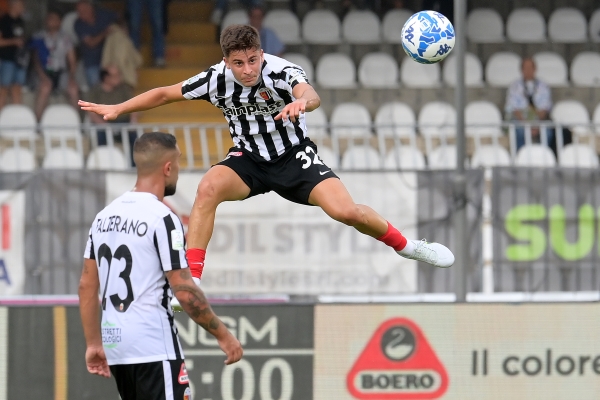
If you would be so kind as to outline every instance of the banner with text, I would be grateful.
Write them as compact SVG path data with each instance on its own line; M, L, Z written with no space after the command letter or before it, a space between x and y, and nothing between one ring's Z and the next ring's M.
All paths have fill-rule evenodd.
M0 192L0 296L7 295L16 295L23 294L25 280L24 243L25 221L25 193L21 190L10 191L2 190Z

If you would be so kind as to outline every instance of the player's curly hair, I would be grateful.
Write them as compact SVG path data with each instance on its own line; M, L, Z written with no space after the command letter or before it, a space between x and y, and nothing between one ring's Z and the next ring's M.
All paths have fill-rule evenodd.
M247 25L232 25L225 28L222 32L220 38L220 43L222 51L225 57L229 57L230 53L236 51L257 50L261 49L260 35L254 27Z

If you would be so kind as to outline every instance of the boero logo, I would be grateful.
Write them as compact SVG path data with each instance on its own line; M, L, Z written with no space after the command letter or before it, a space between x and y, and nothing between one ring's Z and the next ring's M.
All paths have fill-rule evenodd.
M355 398L376 400L392 399L396 400L409 399L437 399L445 393L448 387L449 380L446 370L431 347L421 330L413 321L405 318L393 318L382 323L376 331L358 358L347 376L347 386L349 391Z

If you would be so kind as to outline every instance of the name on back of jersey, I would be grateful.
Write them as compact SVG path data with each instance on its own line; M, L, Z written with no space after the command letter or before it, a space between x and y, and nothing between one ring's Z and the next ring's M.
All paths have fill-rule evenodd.
M148 230L148 224L145 222L137 220L124 218L118 215L115 215L97 219L95 233L116 232L128 234L134 234L140 237L144 237Z
M238 107L233 106L231 107L225 107L217 105L222 111L226 116L254 115L271 115L278 112L283 109L285 105L284 101L279 100L267 105L253 104L249 104Z

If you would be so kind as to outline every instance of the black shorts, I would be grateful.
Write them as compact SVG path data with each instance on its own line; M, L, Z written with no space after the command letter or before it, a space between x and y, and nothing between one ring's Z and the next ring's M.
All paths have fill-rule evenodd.
M116 365L110 366L110 370L116 381L119 393L122 400L191 400L191 392L189 386L189 381L185 364L183 360L167 360L163 361L136 364Z
M244 149L232 147L225 159L217 164L226 166L235 171L250 189L249 197L273 191L286 199L300 204L309 205L308 201L310 193L317 184L329 178L339 178L329 167L325 165L317 154L317 147L310 139L304 139L300 144L296 145L275 160L269 161Z

